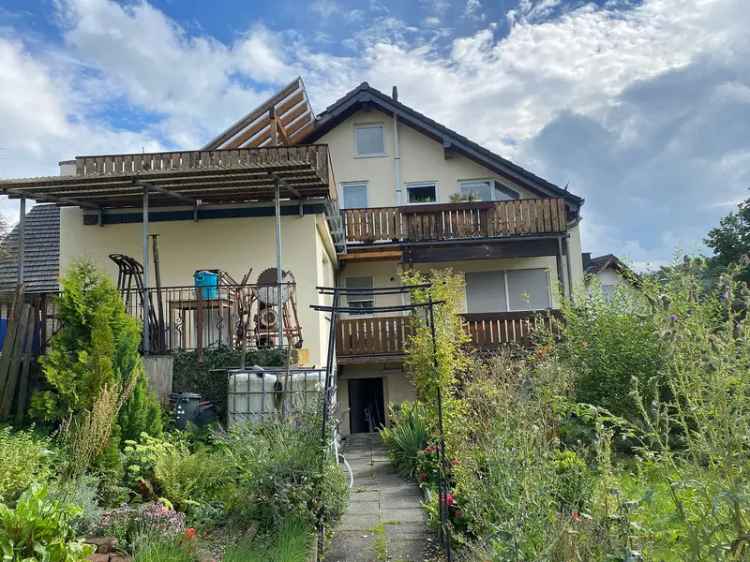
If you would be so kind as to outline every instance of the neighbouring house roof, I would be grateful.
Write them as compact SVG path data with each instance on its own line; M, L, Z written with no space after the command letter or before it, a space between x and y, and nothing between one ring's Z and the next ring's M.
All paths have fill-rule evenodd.
M57 292L59 284L60 238L60 210L56 205L45 204L33 206L26 216L25 227L24 271L25 289L27 293L36 293ZM17 224L0 245L0 291L14 290L16 286L19 228Z
M608 254L591 258L591 253L583 253L583 261L584 273L587 274L594 275L607 269L611 268L621 273L632 272L628 266L613 254Z
M304 143L315 142L351 115L364 107L372 107L390 115L397 115L401 122L419 131L443 145L446 150L454 151L463 155L498 174L518 183L538 195L561 197L572 207L577 208L583 204L583 199L551 183L461 135L455 131L437 122L363 82L330 106L315 119L314 127L304 134L295 136L295 142Z

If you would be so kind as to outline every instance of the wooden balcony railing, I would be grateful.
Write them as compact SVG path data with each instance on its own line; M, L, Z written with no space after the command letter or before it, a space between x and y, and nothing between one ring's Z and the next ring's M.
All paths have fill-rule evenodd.
M338 318L337 325L337 355L339 359L386 357L403 355L410 331L408 316L374 317L354 317ZM515 312L472 314L464 314L465 327L471 338L471 346L476 349L485 350L496 349L504 345L529 345L532 332L542 326L549 327L551 320L548 312L521 311Z
M338 318L336 339L337 349L337 358L350 357L397 356L403 354L409 331L409 317L403 316L358 317Z
M564 200L557 198L543 199L523 199L511 201L416 205L357 209L347 209L343 211L345 223L347 242L368 244L380 241L402 242L503 237L520 235L564 233L568 227Z

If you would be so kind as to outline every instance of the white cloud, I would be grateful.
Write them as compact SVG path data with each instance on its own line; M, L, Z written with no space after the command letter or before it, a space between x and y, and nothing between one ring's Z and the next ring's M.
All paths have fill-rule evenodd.
M560 184L571 181L571 190L586 196L583 245L604 250L631 248L633 260L663 259L669 241L700 235L724 208L714 206L738 199L749 184L750 154L742 135L740 117L750 95L750 46L743 0L615 0L602 7L587 3L568 8L558 0L523 0L508 17L512 24L507 36L497 37L497 22L486 22L469 35L449 37L434 19L421 28L397 19L379 0L370 0L367 20L336 40L351 49L351 56L320 51L321 41L288 31L278 32L257 23L229 43L204 35L189 33L148 3L120 4L107 0L58 0L65 31L67 77L60 77L53 66L25 53L17 40L15 53L34 70L16 86L0 91L0 111L10 119L28 120L38 134L24 136L27 169L50 162L50 147L87 146L80 131L124 145L156 138L178 146L196 147L297 75L302 74L318 111L364 79L387 93L395 83L406 103ZM149 124L139 133L124 133L89 116L115 98L127 104L135 112L150 112ZM654 194L663 184L674 190L690 183L690 204L714 209L711 213L677 206L667 218L648 208L665 201ZM20 107L12 91L23 91L33 79L49 85L35 88L36 104L50 109L37 115ZM638 232L607 203L609 185L618 185L618 204L639 215ZM335 0L318 0L309 7L330 18L343 17ZM442 18L449 8L444 1L421 1L428 18ZM479 0L467 0L465 11L477 18L483 13ZM696 178L722 185L702 190ZM713 126L724 115L733 115L736 121Z

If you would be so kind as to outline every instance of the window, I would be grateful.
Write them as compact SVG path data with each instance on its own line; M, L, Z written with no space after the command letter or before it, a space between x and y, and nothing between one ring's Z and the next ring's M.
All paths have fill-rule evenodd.
M465 274L467 309L468 313L502 312L515 311L538 310L550 307L549 284L548 275L546 269L526 269L522 270L478 272L469 272Z
M525 269L523 270L514 270L506 272L508 288L509 302L509 310L513 311L524 310L538 310L550 307L550 303L548 274L545 269Z
M433 182L429 182L425 183L416 183L407 185L407 202L411 204L428 203L433 203L437 201L437 185Z
M501 271L491 271L487 272L466 272L465 278L467 301L467 313L473 313L496 312L503 312L507 311L505 276L505 272Z
M355 126L355 152L357 156L381 156L385 155L384 137L384 131L382 123L381 124L365 125Z
M467 180L459 182L460 193L465 199L476 201L498 201L518 199L519 195L517 192L500 184L494 180Z
M367 195L367 182L352 182L342 184L343 206L344 209L360 208L365 208L368 206Z
M374 298L372 294L367 292L359 294L351 294L347 295L347 305L352 308L359 308L366 309L374 306ZM348 277L345 281L345 287L348 289L373 289L373 281L372 277Z

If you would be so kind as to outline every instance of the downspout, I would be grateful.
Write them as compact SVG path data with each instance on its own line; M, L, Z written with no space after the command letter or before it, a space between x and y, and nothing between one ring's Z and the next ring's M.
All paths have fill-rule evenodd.
M401 177L401 169L400 144L398 128L398 116L394 111L393 118L394 142L394 159L393 157L394 166L395 203L397 206L402 204ZM394 86L392 92L392 97L394 101L398 102L398 91L396 86Z

